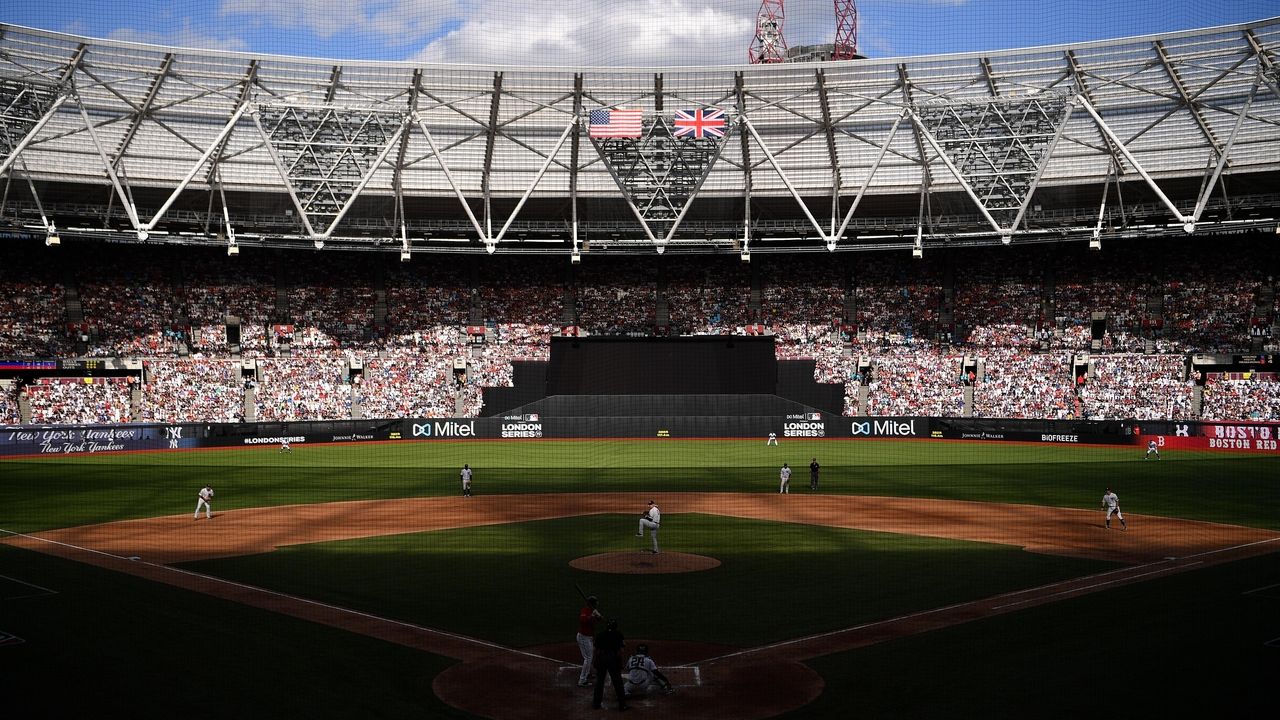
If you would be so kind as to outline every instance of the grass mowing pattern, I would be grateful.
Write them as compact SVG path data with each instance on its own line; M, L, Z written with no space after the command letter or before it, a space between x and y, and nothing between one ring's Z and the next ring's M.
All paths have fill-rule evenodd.
M14 718L315 718L469 718L441 702L431 694L431 680L453 660L243 605L42 554L0 545L0 573L56 591L54 595L4 602L2 629L26 640L22 644L0 648L0 664L6 701Z
M761 440L648 440L407 442L370 445L299 446L288 456L266 448L0 461L0 528L21 532L192 511L196 491L206 483L218 490L216 510L361 499L451 495L459 493L458 469L466 462L476 469L476 494L614 491L700 491L775 492L782 461L796 469L792 489L806 488L808 459L816 456L822 465L822 493L902 496L1094 508L1107 485L1116 488L1126 512L1180 517L1280 529L1280 458L1226 453L1165 452L1161 460L1144 461L1142 449L1126 447L1086 447L921 441L784 440L780 447L766 447Z
M828 683L822 695L812 704L784 718L838 718L854 707L861 718L1080 718L1098 715L1151 718L1260 718L1276 715L1275 672L1280 662L1280 648L1263 646L1267 640L1280 637L1280 597L1242 593L1280 582L1280 566L1271 555L1128 586L817 659L810 664L826 678L848 678L848 682Z
M429 627L440 628L517 647L572 640L579 599L573 583L600 596L604 613L621 618L624 632L634 637L668 638L750 646L817 633L1114 568L1111 563L1036 555L1007 546L694 514L666 514L663 523L663 548L713 556L723 565L705 572L665 575L617 575L580 571L567 565L573 558L604 551L637 551L633 515L600 515L293 546L267 554L184 564L188 569Z

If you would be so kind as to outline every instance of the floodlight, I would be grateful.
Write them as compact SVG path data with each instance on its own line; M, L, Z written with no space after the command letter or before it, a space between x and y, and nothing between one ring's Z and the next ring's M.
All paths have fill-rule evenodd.
M1089 248L1092 250L1101 250L1101 243L1100 236L1095 235L1090 239L1089 244Z
M411 258L411 252L407 249L402 249L400 254L400 258L401 262L409 262Z
M47 229L46 240L46 246L56 246L60 245L60 239L55 224L50 223Z

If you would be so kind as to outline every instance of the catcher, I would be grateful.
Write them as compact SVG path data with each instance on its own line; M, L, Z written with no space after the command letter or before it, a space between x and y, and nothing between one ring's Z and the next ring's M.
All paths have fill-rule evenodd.
M624 688L626 696L647 692L651 684L655 683L667 694L673 693L674 689L667 677L657 668L656 664L649 655L649 646L642 643L637 645L635 653L628 660L625 667L626 679Z

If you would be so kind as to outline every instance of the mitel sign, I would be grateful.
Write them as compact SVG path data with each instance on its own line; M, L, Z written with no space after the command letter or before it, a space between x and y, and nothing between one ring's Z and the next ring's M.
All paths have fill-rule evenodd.
M429 422L412 424L412 438L453 438L476 437L473 421L462 422L458 421L438 421L433 423Z
M916 419L902 420L883 419L879 420L856 421L851 422L851 436L880 437L917 437Z

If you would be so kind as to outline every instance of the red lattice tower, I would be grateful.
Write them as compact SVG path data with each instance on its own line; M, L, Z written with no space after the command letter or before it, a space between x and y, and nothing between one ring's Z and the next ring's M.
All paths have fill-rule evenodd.
M858 57L857 36L857 10L855 0L834 0L836 27L835 39L833 45L832 60L846 60Z
M749 62L754 64L763 63L781 63L786 61L785 55L787 47L783 33L783 25L785 17L784 0L762 0L756 22L755 34L748 49Z

